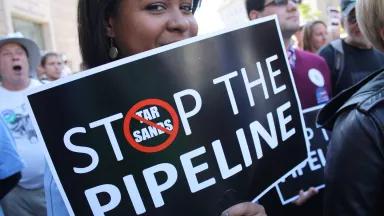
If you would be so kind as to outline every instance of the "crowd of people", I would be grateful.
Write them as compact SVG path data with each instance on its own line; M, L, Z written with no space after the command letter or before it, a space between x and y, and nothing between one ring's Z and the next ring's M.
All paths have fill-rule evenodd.
M303 109L320 105L326 105L319 114L318 123L330 130L335 131L328 146L324 191L319 191L314 188L303 188L297 200L286 206L271 206L248 202L239 203L223 211L222 215L229 216L274 215L305 215L306 209L315 207L322 210L310 215L384 215L384 121L384 64L384 2L375 0L341 0L341 24L347 34L346 38L330 38L325 22L318 20L308 23L304 26L300 26L299 0L245 0L249 19L252 20L271 15L277 15L288 59L301 105ZM0 204L0 215L10 216L49 215L69 215L50 171L46 164L41 146L31 122L24 99L25 92L36 87L58 79L68 74L63 55L55 52L45 53L42 58L36 43L17 34L12 34L0 38ZM146 1L134 0L125 0L115 1L101 0L96 3L92 0L78 0L78 26L80 47L84 68L92 68L112 61L197 35L198 27L194 14L201 0ZM303 37L297 37L298 43L294 43L292 37L301 32ZM277 195L271 192L265 197L272 197Z

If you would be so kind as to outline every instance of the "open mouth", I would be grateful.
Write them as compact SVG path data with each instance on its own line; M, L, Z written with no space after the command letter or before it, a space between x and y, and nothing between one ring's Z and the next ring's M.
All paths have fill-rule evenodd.
M14 71L21 71L22 69L23 68L19 65L14 65L13 68Z

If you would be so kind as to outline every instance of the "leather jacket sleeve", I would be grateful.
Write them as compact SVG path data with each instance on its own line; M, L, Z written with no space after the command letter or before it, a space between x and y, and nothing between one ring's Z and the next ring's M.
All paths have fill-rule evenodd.
M382 102L373 109L365 112L356 107L344 111L338 116L333 129L332 139L328 147L327 160L327 164L325 170L325 178L326 184L324 210L325 215L332 216L373 216L384 215L384 120L384 103Z

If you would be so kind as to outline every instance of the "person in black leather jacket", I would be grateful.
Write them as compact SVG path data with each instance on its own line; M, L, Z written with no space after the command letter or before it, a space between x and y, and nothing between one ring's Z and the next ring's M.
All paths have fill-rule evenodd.
M357 215L362 216L384 216L384 69L381 69L354 86L342 92L321 110L318 117L318 123L329 129L333 129L332 137L328 147L327 160L325 171L326 188L325 192L324 215L329 216ZM356 8L358 22L367 38L380 50L384 51L384 6L384 1L370 0L358 0Z

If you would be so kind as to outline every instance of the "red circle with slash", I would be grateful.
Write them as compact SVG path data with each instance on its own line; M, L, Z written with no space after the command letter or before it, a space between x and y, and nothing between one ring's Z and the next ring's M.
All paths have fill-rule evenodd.
M146 99L135 104L127 113L124 119L123 129L125 137L132 147L142 152L149 153L153 153L161 151L167 148L173 142L177 135L179 128L179 119L177 113L170 104L162 100L158 99ZM131 130L130 124L133 119L140 121L148 125L156 128L160 130L169 135L169 137L163 142L155 146L145 146L135 141L132 135ZM173 125L173 129L169 130L163 127L136 114L141 108L148 106L152 106L153 105L158 106L166 110L170 114L172 121Z

